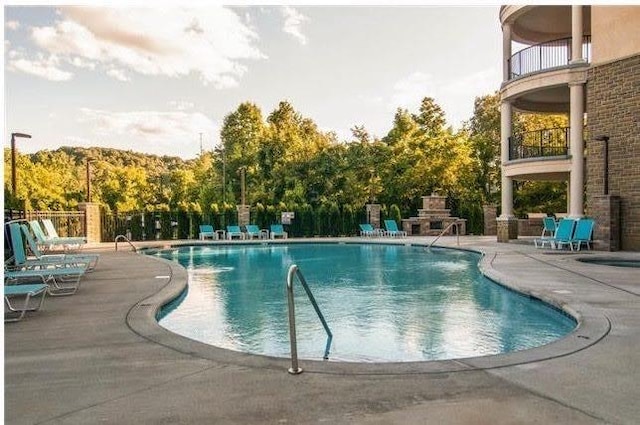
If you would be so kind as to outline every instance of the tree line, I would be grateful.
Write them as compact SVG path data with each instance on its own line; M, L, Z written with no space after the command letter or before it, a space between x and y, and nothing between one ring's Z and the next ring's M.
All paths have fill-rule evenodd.
M322 131L312 119L301 115L289 102L283 101L265 117L258 106L250 102L243 103L225 117L220 133L221 145L191 160L112 149L65 147L52 151L40 151L31 155L17 153L17 194L11 193L10 150L5 148L5 206L42 210L73 210L86 199L86 163L90 160L92 201L100 203L107 211L130 212L182 211L208 215L226 213L240 203L243 177L247 204L261 208L273 207L278 211L315 209L361 211L366 203L374 202L382 204L387 212L393 206L403 218L415 215L421 206L421 196L437 193L447 197L452 214L469 220L468 227L473 234L482 232L482 204L500 202L500 118L498 93L475 99L473 116L458 131L447 125L443 109L431 98L425 96L416 112L399 108L394 115L390 131L382 138L373 137L364 126L353 126L351 140L339 141L335 133ZM524 182L516 184L515 212L540 212L563 211L566 204L566 183L540 182ZM529 130L565 125L566 117L516 114L514 121L517 130Z

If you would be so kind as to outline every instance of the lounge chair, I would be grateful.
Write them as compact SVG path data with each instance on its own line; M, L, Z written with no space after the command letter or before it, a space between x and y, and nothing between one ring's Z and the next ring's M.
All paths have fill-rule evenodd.
M554 234L557 227L557 223L553 217L548 217L548 216L543 218L543 227L542 231L541 238L548 237L552 237Z
M245 239L245 234L241 231L240 226L236 225L228 225L226 231L227 239L231 240L235 237L242 240Z
M581 245L584 243L587 247L587 249L591 250L590 244L592 240L593 231L595 223L594 219L586 218L582 218L584 219L577 220L573 234L570 240L562 240L558 242L559 248L566 244L568 244L573 252L575 243L575 250L580 251Z
M569 218L565 218L560 220L553 237L547 237L534 239L534 246L537 248L543 248L547 243L553 249L557 247L561 247L563 243L568 243L573 236L574 230L576 223L574 219Z
M84 237L60 237L57 232L54 225L50 219L42 219L42 222L48 235L49 239L56 240L62 240L66 242L70 245L82 245L87 243L87 239Z
M37 244L42 247L42 249L46 251L50 250L55 247L61 247L65 250L71 249L71 247L79 246L79 243L76 241L70 241L63 238L59 239L51 238L47 235L44 232L37 219L29 221L29 225L32 231L36 238Z
M408 232L400 230L399 231L396 221L391 219L392 220L386 220L384 221L386 230L386 234L387 236L396 237L406 237Z
M246 235L250 238L248 239L252 239L255 237L259 239L263 239L268 238L268 231L266 230L261 230L257 225L247 224L249 225L245 225Z
M383 236L385 232L381 229L376 229L369 223L359 224L360 230L360 236L368 237L372 237Z
M31 284L13 285L4 285L4 300L8 311L5 311L5 322L13 322L21 320L25 315L27 311L36 311L42 308L44 302L48 287L46 284L36 283ZM24 303L20 306L14 305L11 300L18 297L24 297ZM31 301L40 295L40 302L34 305Z
M44 254L39 251L37 244L30 233L26 224L21 224L20 228L27 243L28 248L35 258L26 257L26 262L33 262L37 261L55 264L58 263L63 263L72 264L78 267L82 267L84 264L88 264L87 271L91 271L95 269L98 263L100 257L99 254L89 254L85 253L79 254Z
M282 224L272 224L270 227L270 237L271 239L275 239L278 237L282 237L280 238L286 239L288 238L288 234L284 229Z
M203 224L199 226L199 239L201 240L205 240L206 238L210 238L213 240L217 239L217 235L212 225L208 224Z
M4 277L5 284L17 284L27 281L31 283L34 281L40 281L44 284L48 285L49 294L53 296L74 294L79 288L81 280L88 268L88 263L49 262L33 261L27 261L26 252L22 239L22 234L19 228L14 226L10 226L11 240L14 262L14 266L8 266L5 262Z

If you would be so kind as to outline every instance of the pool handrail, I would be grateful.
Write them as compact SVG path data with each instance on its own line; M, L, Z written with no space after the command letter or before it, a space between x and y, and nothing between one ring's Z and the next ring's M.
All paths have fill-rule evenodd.
M328 358L333 335L305 279L297 265L293 264L289 269L286 282L288 303L289 323L291 350L291 355L292 367L287 370L291 374L300 374L303 370L298 366L297 345L295 322L295 309L293 291L294 276L297 276L314 308L327 334L327 341L323 358L327 360Z
M461 245L460 244L460 241L459 220L457 220L452 222L444 229L442 231L428 246L430 248L434 245L437 240L447 232L450 228L455 227L456 229L457 242L457 246Z

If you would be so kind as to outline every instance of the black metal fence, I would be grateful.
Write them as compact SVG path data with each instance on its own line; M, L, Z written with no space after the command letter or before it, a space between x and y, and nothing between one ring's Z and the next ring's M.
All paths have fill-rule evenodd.
M510 160L557 156L566 156L568 153L570 127L563 127L559 128L555 128L532 131L513 135L509 138Z
M59 237L78 237L86 235L86 223L84 211L38 211L4 210L4 217L5 221L21 219L34 220L50 219L54 225Z
M569 65L572 55L572 38L564 38L543 43L531 46L520 51L511 56L509 60L510 79L517 78L521 76L547 69ZM591 36L584 36L582 46L582 57L591 62Z

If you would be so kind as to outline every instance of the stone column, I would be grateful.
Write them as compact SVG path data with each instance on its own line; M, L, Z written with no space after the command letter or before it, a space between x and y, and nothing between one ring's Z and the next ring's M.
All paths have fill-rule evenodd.
M381 204L365 204L368 221L375 229L381 228Z
M583 25L583 6L579 5L572 5L572 42L571 59L570 63L583 63L586 61L582 56Z
M241 226L245 225L250 224L250 206L248 205L239 205L237 206L238 216L238 225Z
M584 214L584 155L583 124L584 108L584 86L582 82L569 84L570 92L570 147L571 165L569 191L570 205L569 216L575 218L581 218Z
M510 77L510 70L509 61L512 55L511 40L511 24L505 23L502 28L503 34L503 81L508 81Z
M595 225L593 238L594 242L594 249L608 251L617 251L621 249L621 218L620 197L609 195L597 195L591 197L590 206L590 214L595 220Z
M99 204L88 202L78 203L78 211L85 211L85 229L87 241L89 243L101 243L101 217Z
M497 206L488 204L483 206L484 230L483 234L486 236L492 236L497 235Z

